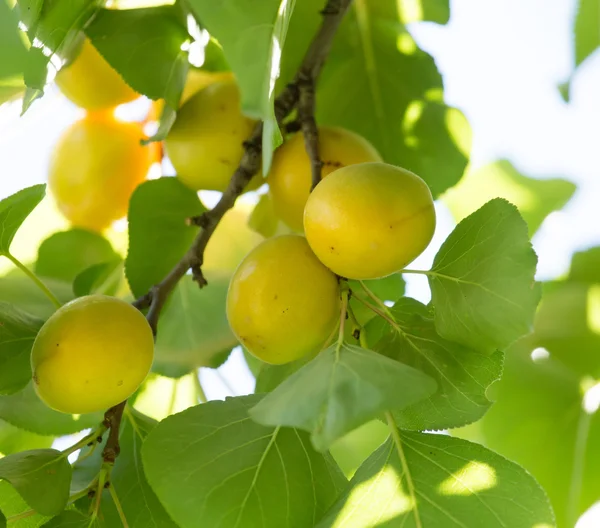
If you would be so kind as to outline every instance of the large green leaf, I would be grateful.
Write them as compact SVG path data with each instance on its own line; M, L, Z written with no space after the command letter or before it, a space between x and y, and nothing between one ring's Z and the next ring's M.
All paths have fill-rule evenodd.
M263 171L267 171L270 164L273 148L281 143L282 138L275 119L273 103L275 94L273 89L279 65L280 53L284 46L288 26L296 1L264 0L257 2L249 2L245 0L229 0L222 2L214 2L203 0L190 0L191 7L210 34L216 37L223 49L224 54L240 86L242 111L251 118L264 120L263 149Z
M579 0L578 5L574 28L575 42L575 63L577 67L580 64L600 46L600 0Z
M372 348L392 358L422 371L437 381L438 390L430 397L394 413L398 425L403 428L417 430L457 427L477 420L488 410L492 403L487 396L487 388L501 376L503 353L496 351L489 355L443 338L436 331L434 322L426 307L414 299L404 298L397 302L390 312L395 321L394 326L378 316L366 326L367 339Z
M199 200L195 192L184 186L177 178L165 177L141 184L133 194L130 203L128 216L129 224L129 249L125 265L125 271L131 290L135 297L143 296L154 285L161 281L188 250L199 228L187 225L187 219L192 216L200 215L206 210Z
M448 22L450 15L450 11L449 0L402 0L399 4L399 10L400 18L404 24L422 21L429 21L444 24Z
M571 265L568 277L570 281L574 282L595 283L600 283L600 246L596 246L588 249L587 250L574 253L571 261Z
M23 499L19 494L8 482L0 480L0 509L7 518L17 517L31 510L31 507ZM19 520L11 520L10 528L38 528L44 524L50 517L36 513Z
M71 415L55 411L46 406L36 394L30 382L24 389L13 394L4 396L0 395L0 419L22 429L44 435L64 435L74 433L98 425L102 419L102 414L98 413L79 415Z
M310 432L312 443L318 451L325 451L335 440L386 411L401 409L416 404L436 391L436 383L429 376L404 364L389 359L372 351L345 344L338 351L336 344L321 352L316 358L287 379L272 392L265 396L250 412L251 418L264 425L297 427Z
M185 83L188 70L188 55L185 45L191 40L186 28L186 18L180 3L172 5L126 10L101 9L86 27L85 32L94 45L107 61L124 79L134 89L152 99L161 99L165 101L159 133L153 139L164 139L175 119L175 114Z
M65 508L69 495L71 476L71 467L66 457L59 451L52 449L39 449L12 454L0 459L0 478L9 482L35 511L43 515L56 515Z
M229 275L206 274L210 286L200 289L190 277L184 277L174 290L169 304L161 315L158 327L155 355L154 371L170 377L179 377L199 367L217 367L221 357L237 345L237 341L229 327L225 311L226 296L229 283Z
M12 304L5 303L0 301L0 394L8 394L13 393L24 388L31 379L30 352L37 333L44 322L22 311Z
M420 49L399 20L398 6L402 3L392 0L358 0L353 3L340 27L318 85L317 98L317 120L320 124L341 126L357 132L368 139L379 151L385 161L409 169L424 178L435 197L458 182L467 164L471 139L470 126L459 111L444 104L442 99L443 89L442 79L431 56ZM285 46L282 60L282 83L290 80L319 21L322 4L319 0L312 0L297 3L288 34L289 47Z
M47 70L50 60L57 55L63 56L68 55L77 42L80 30L85 26L96 11L101 0L72 0L68 2L33 0L18 0L18 4L23 21L28 29L28 34L31 42L35 39L36 44L30 48L27 57L24 74L25 82L28 88L23 101L23 111L24 113L35 99L42 96L47 76ZM42 51L41 45L45 46L46 52Z
M552 356L581 376L600 377L600 284L584 284L567 281L545 286L542 301L536 315L533 335L527 340L531 347L542 347L548 350Z
M532 329L534 313L540 297L540 291L534 280L537 258L530 244L526 225L514 205L500 198L492 200L462 221L448 237L435 257L431 271L427 272L432 293L436 327L441 336L483 351L489 351L504 347Z
M27 52L18 27L19 18L17 12L9 7L6 0L0 0L0 87L8 80L21 77L23 74L23 65Z
M90 518L74 510L66 510L43 525L43 528L90 528Z
M50 448L55 438L51 436L44 436L33 433L17 428L6 422L0 420L0 453L5 455L31 449Z
M11 243L17 231L23 222L27 217L40 202L45 194L45 184L39 184L21 190L14 194L0 201L0 255L9 253Z
M142 448L142 457L147 478L165 508L182 528L198 528L208 526L262 528L289 526L313 526L315 522L333 502L345 484L345 479L329 455L315 452L306 434L293 429L264 427L253 422L248 416L248 410L260 400L260 396L247 396L212 402L194 407L164 420L149 435Z
M491 199L501 197L516 205L529 227L530 237L534 234L548 215L554 211L561 209L569 201L576 189L575 184L563 179L556 178L550 179L534 179L521 174L508 160L500 160L473 171L469 171L463 178L460 183L445 194L443 200L449 207L456 221L459 222L467 216L474 212Z
M156 422L141 414L128 408L125 412L119 435L120 452L118 461L111 473L111 484L118 496L126 519L130 528L177 528L160 503L147 481L142 467L141 450L144 441ZM79 489L84 489L97 475L102 462L101 451L99 446L92 456L84 459L74 465L73 480ZM105 490L101 505L102 518L107 528L121 526L120 518L109 493ZM94 499L86 498L80 502L86 512Z
M528 473L516 464L476 444L447 436L399 431L398 442L390 439L369 457L356 473L345 493L321 521L316 528L359 528L380 526L390 528L475 528L488 527L533 528L551 528L555 526L553 513L544 491Z
M41 243L38 252L38 256L35 266L35 271L38 275L68 282L72 282L78 274L91 266L119 258L107 239L97 233L77 228L67 231L55 233Z
M540 483L548 493L557 515L558 527L571 528L582 513L600 498L600 415L595 408L593 398L588 399L587 412L583 404L581 378L551 356L531 358L532 347L525 342L521 342L508 351L502 379L495 388L496 402L480 423L470 429L460 430L456 433L469 439L475 435L488 447L524 466ZM577 346L573 346L572 353L578 354Z
M97 12L90 24L85 27L85 32L97 49L109 63L124 79L134 89L152 99L163 99L173 108L177 108L188 70L187 52L182 51L183 44L190 39L186 27L185 17L179 4L141 9L125 10L102 9Z
M32 280L20 270L15 270L8 273L6 276L0 277L0 299L5 302L19 306L19 308L35 317L46 319L56 311L56 307ZM64 282L51 279L44 279L45 284L58 298L63 304L73 299L73 292L70 284Z

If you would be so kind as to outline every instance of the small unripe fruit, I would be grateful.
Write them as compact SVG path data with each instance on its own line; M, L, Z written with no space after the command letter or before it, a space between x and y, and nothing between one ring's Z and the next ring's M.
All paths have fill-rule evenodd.
M306 150L303 135L299 133L293 136L275 151L271 169L268 177L269 187L276 213L293 230L301 232L303 228L303 211L312 186L311 165ZM381 161L381 157L375 148L364 138L353 132L341 128L325 127L319 127L319 155L323 163L321 174L321 178L342 167L359 163Z
M193 190L211 190L224 191L241 160L244 151L243 142L248 139L254 127L254 122L242 114L240 106L240 96L238 86L232 81L221 81L210 84L191 97L180 109L176 120L165 141L166 150L180 181ZM263 182L259 174L253 181L255 188Z
M311 194L306 205L304 216L304 227L307 240L315 254L327 267L340 276L353 279L370 279L384 277L400 270L422 253L432 239L436 221L432 195L426 183L419 177L408 170L382 163L364 163L339 169L320 182Z
M90 114L70 126L61 137L54 151L49 170L49 187L61 212L73 225L93 230L99 231L126 215L130 197L137 186L146 178L149 169L156 157L155 149L139 144L144 135L140 124L122 122L107 114Z
M227 315L232 330L242 344L256 357L268 363L277 364L287 363L320 350L335 329L339 319L340 307L338 279L315 256L308 245L305 238L297 235L284 235L266 240L249 253L237 269L231 280L227 298Z
M139 386L148 374L153 361L154 343L151 328L143 315L131 305L119 299L101 295L92 295L76 299L57 310L42 327L37 336L32 349L31 362L35 390L41 399L51 408L66 413L81 414L105 410L128 398Z
M92 111L107 109L132 101L141 95L133 90L102 56L88 39L85 39L77 56L72 62L61 69L56 76L56 83L66 97L81 108Z

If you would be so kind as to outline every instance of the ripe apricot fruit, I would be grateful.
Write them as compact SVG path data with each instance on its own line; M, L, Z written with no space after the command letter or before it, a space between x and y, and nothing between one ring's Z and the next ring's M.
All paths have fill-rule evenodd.
M194 95L180 108L176 120L165 141L166 150L180 181L193 190L211 190L224 191L240 161L244 152L243 143L250 135L255 123L243 115L240 108L240 92L234 81L219 81L211 84ZM254 189L260 185L262 178L258 175L254 182Z
M307 202L304 215L304 228L308 243L318 258L337 275L353 279L368 279L384 277L398 271L418 256L429 245L434 232L436 220L432 195L426 183L419 177L408 170L382 163L365 163L345 167L336 171L320 182L311 194Z
M54 151L49 170L49 187L62 214L75 226L99 231L109 226L113 221L123 217L127 212L130 197L136 186L145 179L155 156L155 147L141 146L140 141L144 136L141 126L136 123L127 123L119 121L109 114L97 114L90 114L73 124L61 137Z
M128 398L139 386L148 374L153 360L154 346L152 331L144 316L133 306L119 299L101 295L91 295L76 299L57 310L40 329L32 348L31 361L35 391L50 408L67 413L80 414L105 410Z
M276 213L293 230L301 232L303 228L303 216L304 208L310 192L312 182L310 161L305 149L303 134L297 133L276 150L268 177L269 187ZM353 132L341 128L325 127L319 127L319 152L323 165L321 175L322 179L335 170L342 167L359 163L381 161L381 157L377 151L367 140Z
M340 299L337 278L314 255L304 237L296 235L282 235L264 241L246 256L232 277L227 298L227 315L232 330L241 343L256 357L270 364L284 364L320 350L335 329L339 316Z
M59 71L55 80L62 93L70 100L78 106L87 110L93 111L112 108L118 105L132 101L141 95L133 90L102 56L88 39L85 39L78 54L74 60Z
M212 72L195 68L190 68L188 72L185 85L179 103L180 107L198 92L213 83L221 81L234 81L233 73L228 71L218 72ZM164 105L164 100L160 99L152 102L149 114L149 120L157 121L160 117L162 113Z

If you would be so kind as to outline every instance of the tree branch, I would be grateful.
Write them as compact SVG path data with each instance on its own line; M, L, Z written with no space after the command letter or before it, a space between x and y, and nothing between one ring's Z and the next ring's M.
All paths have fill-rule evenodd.
M249 139L244 142L244 153L239 165L233 175L227 188L214 208L197 217L190 219L190 223L199 226L200 230L188 251L161 282L154 286L148 293L134 301L133 305L141 310L148 309L147 319L156 337L158 321L165 303L181 278L191 269L193 278L201 288L207 284L202 272L202 267L205 249L218 224L228 210L234 206L235 202L254 175L259 171L262 159L262 147L263 125L259 122L255 127ZM301 101L299 108L301 127L305 135L313 167L313 183L320 181L321 165L318 154L318 136L314 114L314 87L329 51L337 29L352 0L328 0L322 12L323 20L308 49L295 77L276 98L274 104L275 116L279 125L282 126L283 121ZM103 456L104 462L114 462L119 453L118 433L126 401L106 411L104 423L110 430Z

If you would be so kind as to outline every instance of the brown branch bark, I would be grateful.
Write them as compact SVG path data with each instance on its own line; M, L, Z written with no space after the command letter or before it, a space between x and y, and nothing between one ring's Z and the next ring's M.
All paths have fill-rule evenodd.
M156 337L158 321L165 303L181 278L191 269L194 280L202 287L208 284L202 273L202 267L205 249L218 224L228 210L232 208L246 186L260 168L262 156L262 146L263 124L258 122L248 140L244 142L244 153L239 165L233 175L227 188L214 208L191 220L192 224L200 226L200 230L191 246L183 257L161 282L156 285L145 295L134 301L133 305L140 309L148 308L147 319ZM274 101L275 116L280 126L293 109L302 101L299 113L301 127L310 145L309 155L313 161L313 178L314 186L320 180L321 164L318 154L318 136L314 114L314 87L329 51L337 29L352 0L328 0L322 12L323 19L320 27L312 41L293 81L287 85ZM103 454L103 459L107 462L114 462L119 453L119 444L118 437L120 424L126 401L106 411L104 424L111 429Z

